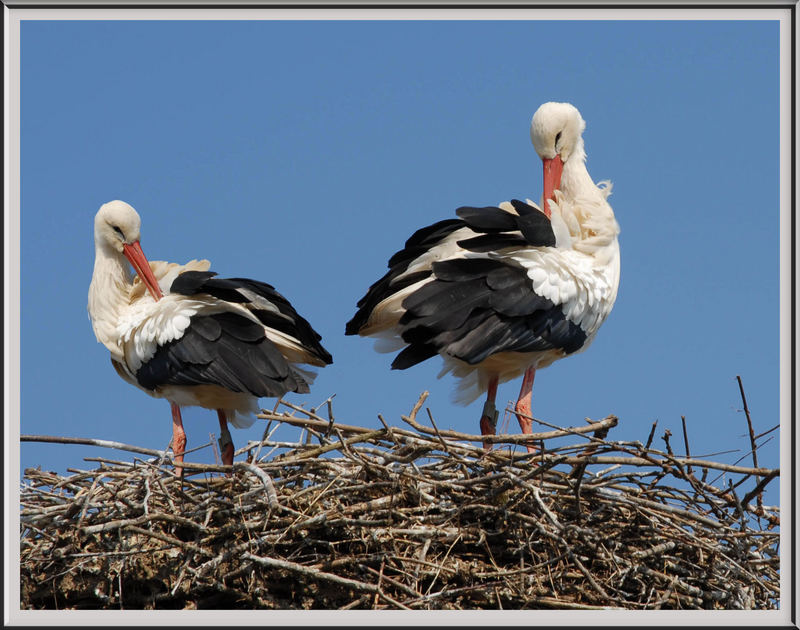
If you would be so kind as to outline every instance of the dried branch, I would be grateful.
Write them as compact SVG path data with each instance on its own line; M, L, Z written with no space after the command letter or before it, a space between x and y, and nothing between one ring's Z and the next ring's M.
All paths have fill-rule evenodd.
M750 440L753 463L754 468L758 468L757 447L755 434L747 402L741 377L738 375L736 376L747 422L749 436ZM761 507L762 503L762 497L760 493L758 493L758 506Z
M685 431L686 457L635 442L610 442L606 433L618 423L614 415L573 429L542 423L554 430L532 435L543 443L540 452L530 456L513 447L533 436L478 436L440 429L428 410L428 426L417 421L427 395L422 394L404 420L407 428L392 426L381 417L380 430L334 422L330 398L311 410L284 401L259 416L267 420L263 438L240 449L233 467L184 461L189 476L182 481L174 474L167 452L95 439L23 436L24 440L87 445L133 452L132 462L91 457L95 470L70 469L66 475L35 469L25 469L20 494L21 607L28 609L56 608L435 609L531 609L777 608L780 603L778 532L760 530L762 520L770 531L781 523L778 508L748 504L779 476L778 470L691 458ZM272 436L280 423L298 428L296 441L275 441ZM725 472L727 484L719 487L705 481L709 468ZM552 437L578 436L577 444L547 446ZM481 443L488 437L512 447L483 450ZM740 499L737 488L754 481L753 488ZM327 419L316 413L327 407Z

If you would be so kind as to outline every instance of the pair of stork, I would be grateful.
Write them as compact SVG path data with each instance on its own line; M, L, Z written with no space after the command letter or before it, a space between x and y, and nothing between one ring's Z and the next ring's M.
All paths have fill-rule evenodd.
M577 109L568 103L543 104L532 117L530 132L534 148L543 162L544 186L541 209L529 200L505 202L496 207L460 207L456 216L417 230L389 260L389 270L368 289L344 332L380 338L382 347L400 350L391 367L402 370L439 354L444 360L443 373L452 372L459 380L458 400L467 403L487 392L480 425L483 436L495 433L497 413L494 403L498 384L524 375L515 411L523 433L531 433L531 392L536 370L588 347L615 302L619 280L619 228L607 199L611 185L593 182L586 168L582 133L586 125ZM109 349L113 366L122 378L152 396L169 400L172 412L174 461L181 472L186 441L180 407L198 406L218 411L222 463L232 465L234 450L227 422L239 427L251 425L259 397L278 397L287 392L307 393L314 374L300 365L322 367L333 362L312 326L270 284L245 278L218 279L207 260L194 260L184 265L147 260L140 246L140 217L132 207L120 200L103 204L95 218L95 265L89 292L88 310L97 340Z

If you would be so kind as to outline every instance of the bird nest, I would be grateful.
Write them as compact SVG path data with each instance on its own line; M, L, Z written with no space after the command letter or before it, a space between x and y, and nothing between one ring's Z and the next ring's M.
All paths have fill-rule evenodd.
M233 467L186 463L184 480L175 475L168 452L92 440L22 436L23 440L93 443L140 453L131 463L91 457L100 467L64 475L27 468L21 488L21 609L606 609L777 609L779 602L779 510L761 504L762 492L779 470L722 464L673 454L667 431L664 451L651 448L655 424L646 443L608 441L607 433L618 421L612 416L578 427L533 434L493 436L494 449L481 448L482 436L459 434L416 419L426 393L403 419L409 428L388 426L375 430L342 424L329 418L282 401L287 410L261 413L269 422L264 439L241 448ZM277 422L302 428L298 443L273 440L269 428ZM522 444L533 437L538 450L528 454Z

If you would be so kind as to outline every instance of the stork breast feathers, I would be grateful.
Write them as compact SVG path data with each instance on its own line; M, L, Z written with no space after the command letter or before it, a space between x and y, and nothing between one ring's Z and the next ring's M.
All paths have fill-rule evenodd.
M153 357L158 347L180 338L191 323L191 318L200 311L205 310L208 314L225 309L215 307L208 301L193 300L179 295L166 295L157 302L145 296L129 307L119 320L117 326L117 335L129 368L135 373L141 366Z
M613 279L603 269L592 264L591 258L571 250L529 248L506 256L525 269L534 293L551 300L554 304L559 305L567 318L577 324L590 336L596 332L600 324L611 309L614 294Z

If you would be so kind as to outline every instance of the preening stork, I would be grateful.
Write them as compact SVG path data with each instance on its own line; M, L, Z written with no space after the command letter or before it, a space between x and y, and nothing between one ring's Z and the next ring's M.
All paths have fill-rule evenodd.
M96 258L88 299L88 311L97 340L110 350L112 365L123 379L154 397L167 399L171 405L173 425L172 451L180 474L186 442L180 407L197 406L217 410L220 429L220 449L224 465L233 463L234 449L227 422L241 428L253 424L259 397L279 397L288 392L307 393L315 373L298 366L302 364L320 367L332 363L331 356L320 343L321 338L280 293L267 283L243 278L218 279L207 260L193 260L184 265L147 260L140 246L140 216L131 206L119 200L104 204L95 216L94 227ZM138 275L133 276L128 261Z
M461 207L456 210L457 219L446 219L416 231L388 261L389 272L373 284L357 304L358 310L346 326L346 334L378 337L377 351L401 350L392 363L392 369L405 369L438 354L445 361L440 376L450 372L460 379L454 400L466 404L488 393L480 423L482 435L495 434L497 413L494 403L498 384L524 375L515 411L523 433L532 433L531 395L535 371L587 348L612 309L617 294L620 269L617 222L607 199L611 189L610 182L594 183L586 168L582 133L586 125L577 109L569 103L544 103L533 116L530 131L532 142L543 163L544 186L541 208L529 200L504 202L495 207Z

